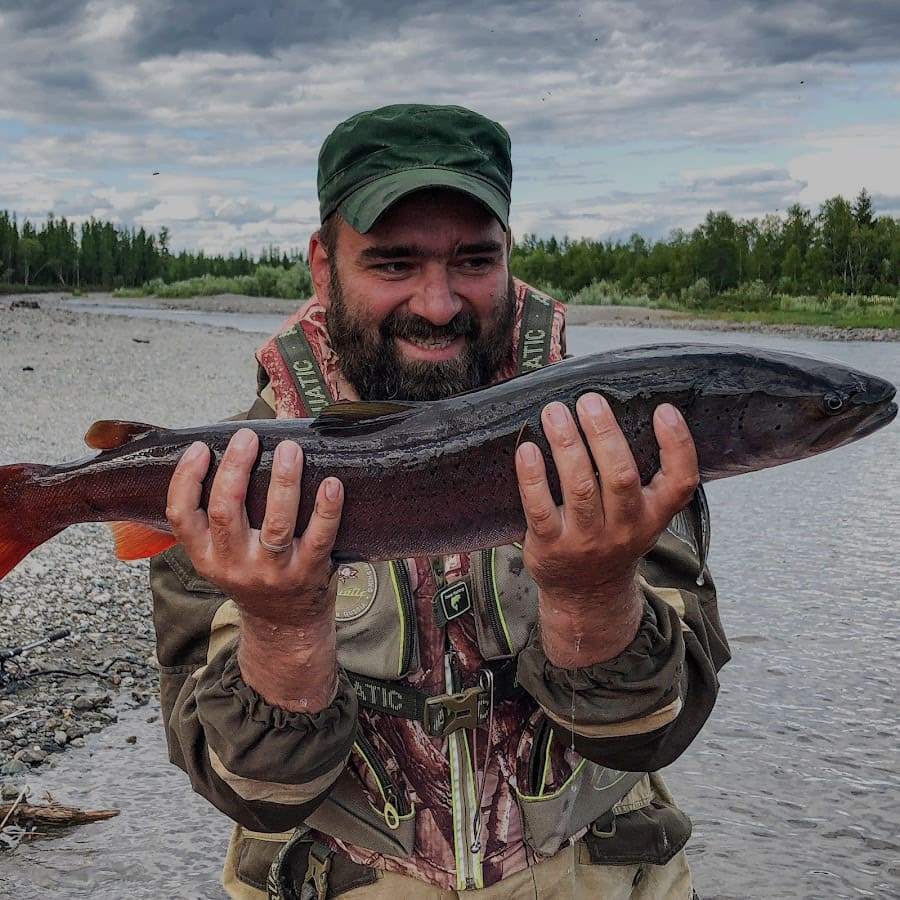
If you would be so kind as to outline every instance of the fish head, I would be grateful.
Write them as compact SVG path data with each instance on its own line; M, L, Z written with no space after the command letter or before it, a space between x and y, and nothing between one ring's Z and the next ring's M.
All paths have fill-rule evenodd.
M897 415L896 388L886 380L837 363L800 355L772 353L752 389L741 398L732 398L740 407L734 439L734 461L737 465L729 474L741 470L746 461L745 471L804 459L854 442L889 424Z
M884 379L849 370L844 382L827 391L820 397L819 404L824 416L820 415L821 428L818 435L810 444L810 453L817 453L843 446L867 436L888 424L897 417L896 388Z

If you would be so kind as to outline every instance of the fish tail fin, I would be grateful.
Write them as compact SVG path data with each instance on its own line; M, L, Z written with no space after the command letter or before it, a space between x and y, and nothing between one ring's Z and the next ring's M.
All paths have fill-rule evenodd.
M178 541L172 534L143 524L127 521L108 522L114 536L116 555L120 560L131 561L153 556L175 545Z
M50 467L36 464L17 464L0 467L0 580L33 550L61 531L65 526L60 527L48 518L42 519L34 515L41 510L38 496L39 487L35 482L36 477Z

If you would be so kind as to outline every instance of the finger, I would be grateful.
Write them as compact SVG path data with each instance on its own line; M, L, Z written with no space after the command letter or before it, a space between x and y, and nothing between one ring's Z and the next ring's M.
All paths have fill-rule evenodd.
M639 472L629 445L606 399L597 393L588 393L579 398L577 406L580 422L585 433L598 472L603 510L606 520L622 522L634 521L642 514L643 498Z
M258 448L258 438L253 431L242 427L231 439L224 453L213 482L207 509L210 529L210 539L217 554L224 556L232 555L236 548L245 544L249 533L245 502L251 469L256 459Z
M686 423L678 409L669 404L662 404L654 410L653 424L660 451L660 468L648 486L646 495L658 518L665 524L689 502L700 481L696 448Z
M200 441L193 443L184 453L176 466L168 487L166 515L176 537L185 547L189 556L205 547L209 539L207 514L201 506L203 480L208 470L211 458L209 448Z
M549 442L560 481L566 521L572 520L581 529L594 529L602 518L602 510L600 489L592 460L581 433L567 407L563 403L555 402L546 406L542 412L542 426Z
M343 486L339 479L329 476L320 485L317 491L314 509L309 521L300 539L299 552L314 565L323 565L330 569L332 552L340 524L344 498Z
M562 527L562 519L553 497L547 480L544 460L536 445L527 441L518 447L515 460L519 491L528 530L534 536L542 540L551 540L558 536Z
M264 518L260 528L259 539L261 546L263 541L270 545L280 547L289 545L293 541L300 498L300 490L302 470L302 450L294 441L283 441L276 447L273 457L272 469L268 491ZM270 555L278 556L279 554L266 551Z

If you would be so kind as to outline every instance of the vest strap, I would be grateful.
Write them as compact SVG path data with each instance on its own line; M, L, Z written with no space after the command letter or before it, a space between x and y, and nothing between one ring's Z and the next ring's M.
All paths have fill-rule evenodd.
M516 660L511 660L493 671L493 686L490 680L453 694L429 695L415 688L401 683L384 681L350 672L345 672L352 685L362 706L390 715L420 722L430 737L444 737L461 728L474 728L485 724L489 718L492 703L496 705L517 696L520 690L516 678L517 669Z
M309 415L313 417L318 416L322 409L333 402L331 396L316 360L311 346L301 326L298 324L276 336L276 341L282 356L288 364L288 370L299 396Z
M538 369L548 364L551 357L552 332L555 304L553 300L529 289L525 295L518 349L518 370L520 374Z

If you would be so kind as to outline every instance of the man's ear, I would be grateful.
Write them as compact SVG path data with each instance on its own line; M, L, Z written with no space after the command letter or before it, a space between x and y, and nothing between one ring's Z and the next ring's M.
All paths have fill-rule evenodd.
M316 297L322 305L327 308L329 304L330 262L328 255L320 239L318 230L310 237L308 253L309 267Z

